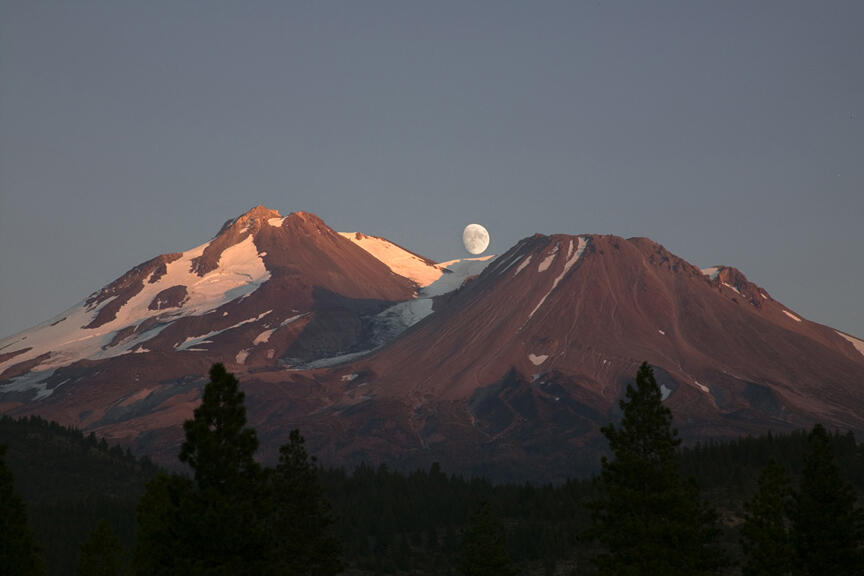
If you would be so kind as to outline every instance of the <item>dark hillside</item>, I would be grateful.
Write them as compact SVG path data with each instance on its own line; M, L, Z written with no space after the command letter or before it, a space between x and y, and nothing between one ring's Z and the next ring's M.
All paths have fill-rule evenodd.
M579 573L586 567L593 548L576 537L589 523L584 503L596 496L591 479L570 480L562 484L494 484L484 479L450 475L436 465L407 474L380 467L360 466L351 473L340 470L320 470L319 475L337 518L336 533L341 541L348 574L441 574L453 570L467 520L483 501L489 502L506 529L510 556L529 574L568 574L575 568ZM137 460L122 449L60 425L32 417L18 421L0 417L0 444L9 445L6 460L15 475L16 490L27 503L29 523L44 551L43 556L49 574L73 574L80 546L100 519L106 517L128 551L135 539L135 508L148 480L159 470L150 462ZM753 496L760 472L771 457L786 469L797 487L807 449L807 433L797 432L787 435L764 436L682 449L679 459L683 475L695 477L704 498L719 512L723 527L723 542L733 558L740 558L739 534L744 502ZM832 435L830 439L841 474L864 496L864 451L851 435ZM728 573L737 575L740 564Z
M139 460L119 447L109 447L105 441L36 417L17 420L5 416L0 419L0 444L7 444L6 462L14 474L16 491L27 503L28 522L42 548L47 575L73 574L80 547L101 518L107 518L125 548L130 548L134 540L135 508L146 484L159 469L147 460Z

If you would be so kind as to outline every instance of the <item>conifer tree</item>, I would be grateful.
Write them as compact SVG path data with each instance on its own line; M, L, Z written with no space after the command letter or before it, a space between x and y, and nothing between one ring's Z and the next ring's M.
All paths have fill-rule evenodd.
M198 535L192 547L194 571L211 574L257 574L266 560L268 535L264 517L270 512L271 507L266 494L264 472L254 458L258 445L256 431L247 425L244 396L234 375L227 372L222 364L214 364L210 372L210 381L205 387L201 405L195 409L193 419L184 422L185 440L178 458L193 468L195 487L189 520L191 533Z
M106 519L102 519L90 534L87 541L82 545L76 576L119 576L122 572L122 562L121 557L122 547L115 533Z
M14 478L12 473L5 462L6 445L0 445L0 572L25 576L42 574L42 565L39 556L39 547L28 525L25 504L14 490Z
M202 489L214 488L221 490L235 483L241 483L257 475L260 468L254 457L258 442L255 430L246 426L246 415L243 392L239 390L239 383L233 374L227 372L222 364L214 364L210 372L210 381L205 387L201 405L195 409L193 419L183 422L186 438L178 458L193 468L196 485Z
M861 575L864 571L861 547L864 542L864 520L861 509L857 506L854 488L842 478L834 457L828 433L821 424L816 424L808 437L809 452L806 457L799 488L793 495L791 513L793 542L804 573L812 576L824 574L835 576Z
M507 547L506 534L502 525L495 517L489 502L483 502L471 517L470 524L463 538L459 553L458 565L460 573L464 576L514 576L519 573L511 561Z
M222 364L214 364L210 372L210 381L205 387L201 405L194 410L194 418L183 423L186 437L178 457L194 470L194 483L178 477L161 477L152 482L139 507L139 540L135 564L142 575L156 562L168 564L160 572L174 573L242 575L263 573L269 553L266 517L273 508L267 494L265 473L254 459L258 443L255 431L247 427L243 395L235 377L226 371Z
M289 442L281 447L279 465L274 469L263 468L253 459L258 443L255 431L247 426L243 395L235 377L220 364L215 364L210 371L210 382L206 385L201 404L184 424L186 438L178 458L193 468L194 480L175 475L160 475L149 486L138 507L138 539L135 556L137 574L171 574L242 575L273 574L327 576L341 571L341 546L332 533L334 522L318 477L314 459L308 456L298 429L291 432Z
M676 430L671 428L671 412L661 403L661 392L647 363L643 363L637 372L635 388L628 384L625 398L619 403L623 414L619 427L612 424L602 428L614 457L611 461L603 457L600 481L601 495L590 504L592 527L590 534L600 542L603 552L593 559L600 575L671 575L692 576L715 573L724 563L723 555L716 546L717 530L715 513L702 502L694 482L682 480L679 475L676 449L680 443Z
M312 576L327 576L341 571L341 544L333 535L334 523L329 504L319 482L314 457L309 457L304 446L305 441L297 429L290 431L288 443L280 447L280 460L271 478L274 519L273 534L278 536L271 566L276 573L301 574Z
M745 520L741 527L741 542L745 557L745 561L742 572L743 576L786 576L792 573L795 563L795 552L791 542L786 514L791 496L789 482L784 469L771 460L759 476L757 493L745 505Z
M141 576L148 576L153 574L170 575L192 574L192 552L195 548L195 536L190 516L195 512L192 508L194 489L194 485L188 478L161 473L148 484L147 488L138 505L136 513L138 525L136 544L133 558L135 573Z

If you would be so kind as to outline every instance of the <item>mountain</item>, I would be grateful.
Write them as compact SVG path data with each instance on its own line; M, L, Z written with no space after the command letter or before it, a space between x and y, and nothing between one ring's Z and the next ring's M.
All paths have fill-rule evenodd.
M359 310L378 310L415 296L417 287L413 281L393 273L386 265L330 229L315 215L300 212L283 218L275 211L259 207L225 224L212 241L186 252L162 255L137 266L58 317L0 343L0 367L4 379L29 376L7 390L26 389L37 380L43 381L36 397L49 397L60 384L50 378L51 371L85 360L100 361L125 355L153 353L188 360L186 352L206 352L223 356L229 349L235 362L242 365L268 364L267 351L255 347L267 343L302 354L317 354L331 343L315 341L314 335L330 325L338 324L344 341L357 336L348 330Z
M597 429L616 415L618 401L642 360L653 364L678 428L688 441L795 428L819 421L845 430L864 431L864 342L796 315L733 267L698 269L649 239L594 235L537 235L524 239L500 256L435 263L381 238L360 233L336 233L314 215L298 212L285 217L260 206L225 224L211 242L184 253L163 255L138 266L56 319L0 342L0 411L12 414L41 414L129 445L167 463L174 459L183 432L179 425L198 403L208 365L219 360L238 375L247 393L247 407L270 458L291 428L300 426L314 451L327 463L387 462L402 468L439 461L452 470L483 473L500 478L554 478L594 468L603 445Z

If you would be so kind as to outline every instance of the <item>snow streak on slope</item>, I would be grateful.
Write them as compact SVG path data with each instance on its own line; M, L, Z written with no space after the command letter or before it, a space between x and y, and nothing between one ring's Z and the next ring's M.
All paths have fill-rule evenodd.
M203 335L188 337L181 343L175 345L175 349L179 351L186 350L201 350L193 347L204 344L213 343L210 339L223 333L236 328L259 320L268 315L273 310L269 310L260 315L244 320L226 328L209 332ZM259 342L253 342L254 345Z
M428 286L440 278L442 274L441 268L406 250L382 238L356 233L339 233L344 237L350 240L386 265L396 274L408 278L421 287Z
M551 264L558 252L558 244L556 243L551 252L540 263L538 267L538 272L544 272L549 268Z
M578 245L574 254L573 251L573 242L571 239L568 249L568 258L561 273L554 280L550 289L541 299L529 315L529 319L533 317L537 310L543 305L547 298L555 289L563 278L582 255L588 244L587 240L583 237L578 237ZM556 247L547 259L547 260L558 253L558 248L556 244Z
M334 366L358 359L375 351L385 344L392 341L405 331L433 313L434 298L460 288L468 278L480 274L494 259L495 255L483 256L483 257L453 260L437 264L443 272L439 280L419 290L417 298L398 303L380 312L372 319L373 347L366 350L327 358L321 358L293 369L308 369Z
M401 332L433 313L433 300L430 298L418 298L418 299L402 302L391 307L379 313L376 317L382 324L399 327L397 334Z
M443 269L447 270L438 281L420 290L417 299L399 303L378 314L377 318L382 325L387 325L387 331L393 337L433 313L433 298L460 288L467 278L480 274L495 256L484 257L450 261L438 264Z
M864 355L864 341L858 339L838 331L834 331L839 335L845 339L852 344L857 351Z
M712 280L718 277L720 271L720 267L716 266L705 268L706 269L701 269L702 274Z
M113 298L108 298L95 307L89 308L84 301L56 318L0 342L0 353L11 353L31 348L0 363L0 372L12 365L49 353L49 357L35 366L40 372L54 369L82 359L105 359L129 352L165 329L166 323L115 345L111 345L119 330L132 326L139 326L146 320L158 316L168 322L184 316L202 315L232 300L248 296L270 277L250 235L244 240L224 250L216 269L201 277L191 271L192 260L202 254L209 243L183 253L181 258L167 264L165 273L152 284L153 276L142 280L142 289L120 308L113 320L95 328L85 328ZM187 298L179 307L150 310L150 304L159 292L175 286L186 286Z
M786 310L783 310L783 313L790 318L797 322L802 322L801 318L794 314Z
M525 267L527 267L531 260L532 255L529 254L519 265L516 270L514 276L518 275Z
M439 267L448 269L450 273L444 273L437 281L430 285L423 288L420 292L420 297L430 297L439 296L460 288L467 278L478 275L482 272L496 255L483 256L483 257L460 259L443 262L438 264Z

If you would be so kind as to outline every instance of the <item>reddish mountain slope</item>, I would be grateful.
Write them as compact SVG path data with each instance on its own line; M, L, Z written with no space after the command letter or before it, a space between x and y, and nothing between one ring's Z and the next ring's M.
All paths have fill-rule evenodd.
M508 478L553 478L596 466L600 425L614 417L623 389L643 359L653 364L681 432L690 439L794 428L817 422L864 432L864 342L796 316L733 268L697 269L649 240L599 236L534 235L494 260L469 260L437 265L379 238L335 233L313 214L297 213L284 217L261 206L228 223L211 242L187 252L161 256L135 268L61 317L0 342L0 411L16 414L37 413L123 441L168 463L174 459L182 433L180 425L198 402L208 365L219 360L236 372L245 386L250 416L271 458L291 428L299 426L326 463L388 462L398 466L426 465L437 459L453 470L480 472Z
M596 462L597 427L613 416L624 387L644 359L654 365L682 433L688 440L794 428L820 421L843 429L864 430L864 360L860 341L796 316L731 267L706 274L647 239L560 235L529 237L490 264L481 275L437 304L438 311L372 356L328 372L303 376L329 386L329 401L315 406L315 419L292 416L312 431L327 456L336 461L373 457L392 461L394 454L409 462L426 463L439 458L461 469L521 477L565 473L579 464ZM258 374L252 388L266 395L266 387L285 376Z
M295 356L301 359L363 346L359 317L415 296L417 287L411 280L394 274L386 265L326 226L316 215L298 212L283 218L275 211L259 207L224 225L215 239L190 251L157 257L136 267L61 316L0 343L0 408L46 411L50 415L54 405L65 422L87 427L97 422L113 404L123 405L153 389L153 382L141 386L141 378L157 381L199 375L215 360L241 368L287 364Z
M714 279L649 240L611 237L536 236L525 240L491 264L481 276L453 297L447 308L367 362L370 368L382 373L406 375L392 380L387 392L396 393L411 381L426 394L448 399L468 398L480 383L495 381L512 369L531 376L552 371L578 373L597 382L592 388L599 395L620 393L609 376L618 372L628 378L642 359L667 370L686 388L674 395L673 405L686 395L689 403L715 405L719 399L709 390L713 381L746 381L768 386L787 402L800 403L809 411L850 424L859 421L845 401L832 401L832 393L864 399L864 388L855 382L863 375L864 357L847 338L832 329L798 318L733 268L724 268Z

